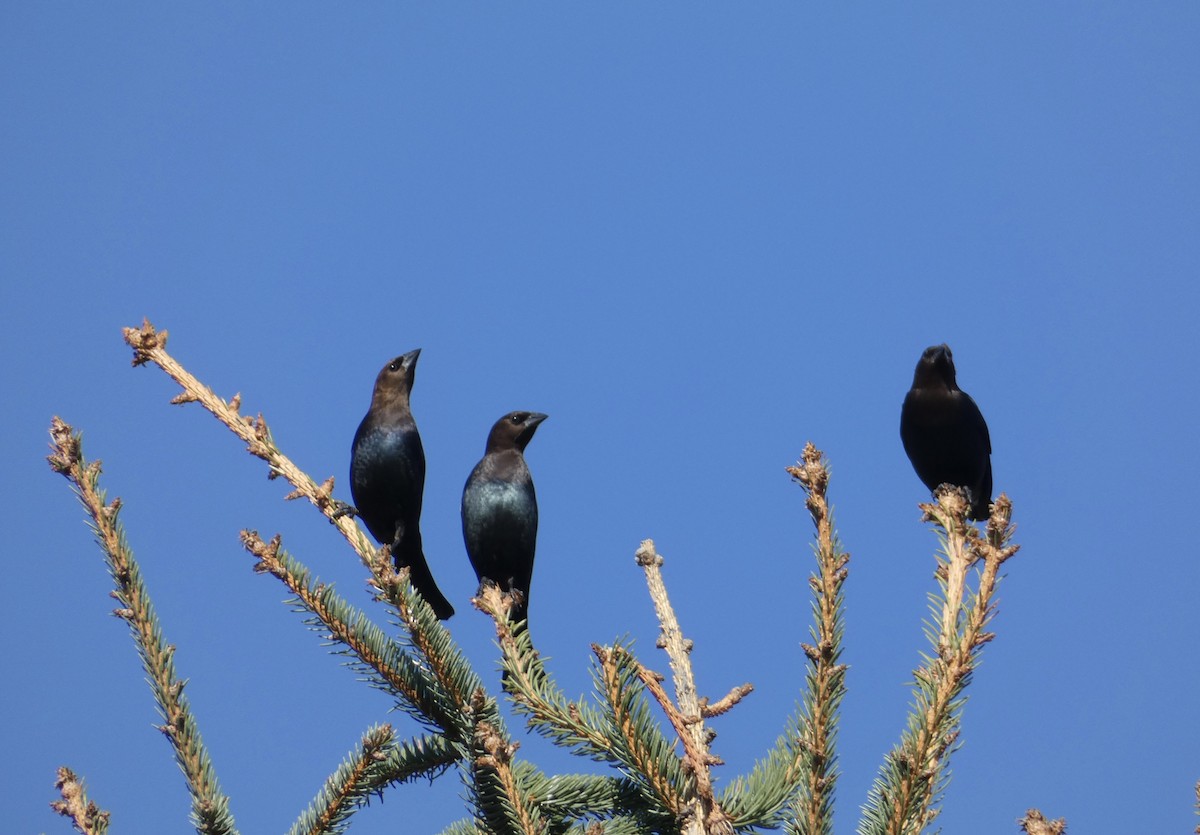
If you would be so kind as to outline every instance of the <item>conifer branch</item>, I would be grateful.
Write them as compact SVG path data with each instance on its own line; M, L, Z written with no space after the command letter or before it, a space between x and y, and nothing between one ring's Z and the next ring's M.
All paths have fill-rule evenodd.
M1019 546L1008 545L1014 529L1011 524L1011 501L1003 494L994 502L984 538L965 519L970 506L966 493L958 487L939 491L936 503L921 504L925 521L932 521L943 544L944 559L940 559L937 575L942 592L937 631L930 633L935 653L915 672L914 709L900 744L890 752L870 794L859 831L865 835L903 835L922 832L935 818L947 777L948 760L957 743L965 690L977 665L982 647L995 636L983 630L995 614L994 598L1001 565L1017 553ZM970 565L983 561L975 592L964 610L965 574Z
M828 499L829 470L822 453L810 443L806 445L800 461L786 470L806 492L806 506L812 516L817 536L814 548L818 570L808 580L814 596L812 607L814 622L809 631L813 644L801 644L807 659L806 684L799 713L792 718L768 755L746 776L735 779L721 795L721 802L737 826L784 826L789 833L808 835L832 832L834 789L837 777L835 747L839 708L845 692L845 665L840 663L843 638L843 590L849 559L837 539Z
M836 737L840 706L845 693L846 665L840 663L843 635L843 586L848 574L849 555L843 552L835 534L832 515L827 499L829 471L822 453L811 443L807 443L798 464L787 469L806 494L806 505L812 517L817 535L816 547L817 573L808 580L814 595L813 610L815 624L809 630L815 644L801 644L810 664L806 672L807 685L799 724L800 738L796 747L798 767L803 778L796 804L795 831L807 835L827 835L832 832L834 791L838 777L836 758Z
M664 766L662 752L669 751L669 744L653 729L656 745L642 746L645 722L635 718L625 724L627 734L615 729L622 724L611 717L633 713L616 707L607 722L588 702L567 700L547 673L539 653L532 647L529 631L509 619L511 599L494 584L486 584L472 603L493 618L503 655L504 683L517 711L526 715L529 728L582 756L609 763L644 779L641 783L631 779L574 775L547 778L532 774L522 774L528 792L536 798L545 812L567 820L589 815L603 816L619 812L632 814L643 822L642 831L658 831L675 819L675 813L663 814L662 798L674 793L664 788L674 771L677 784L683 780L675 762ZM578 797L565 808L564 792L574 794L586 790L589 800ZM622 647L625 668L636 666L636 660ZM620 741L614 744L614 733Z
M384 596L397 610L403 628L402 639L424 659L433 675L458 712L465 715L470 711L474 694L483 688L482 681L427 602L414 588L408 578L408 570L396 571L389 561L380 568L379 578L380 588Z
M386 747L379 772L379 784L372 789L376 790L384 786L408 782L418 777L427 777L431 779L460 761L459 751L444 735L435 734L423 736L403 743L394 743Z
M706 697L702 697L699 702L701 716L705 718L712 718L722 715L730 710L739 703L754 690L753 685L747 683L732 688L730 692L716 702L710 703Z
M606 648L594 644L592 648L599 663L596 673L597 685L605 700L609 716L612 750L631 776L643 782L649 793L673 819L679 821L698 817L693 810L694 781L687 778L671 744L652 720L636 660L631 653L619 651L620 647Z
M327 781L318 795L289 831L289 835L332 835L346 831L352 812L366 801L372 791L378 791L386 781L381 781L379 776L385 756L384 749L395 739L391 725L380 725L368 730L358 747Z
M471 706L474 722L474 733L471 746L471 777L480 821L492 835L546 835L547 826L540 811L516 773L514 756L519 745L508 738L499 719L495 701L485 695L481 687L472 697Z
M357 748L327 781L318 795L289 831L289 835L331 835L347 831L352 813L368 804L371 794L380 794L386 786L400 783L445 770L458 760L458 752L442 736L426 736L404 743L395 743L392 729L388 724L369 729Z
M672 823L669 818L649 808L647 802L648 797L641 786L630 778L605 775L575 774L548 776L536 773L530 765L522 764L521 776L530 794L535 797L547 814L563 820L581 820L588 818L636 817L643 822L643 831L661 831Z
M603 721L592 707L585 703L568 701L548 674L539 653L532 646L529 629L520 629L508 618L509 602L498 586L489 582L472 602L478 609L493 617L505 672L504 686L511 696L516 710L526 715L528 727L559 744L571 746L576 754L611 763L619 763L612 750L611 744L603 729Z
M626 817L617 817L602 821L596 821L570 829L568 835L644 835L648 831L641 819Z
M60 792L61 800L51 802L50 806L55 812L71 819L75 829L82 835L106 835L110 819L109 812L102 810L87 797L86 790L82 780L69 768L64 766L58 769L55 787Z
M485 835L484 830L479 827L474 819L464 819L455 822L442 831L439 835Z
M455 710L453 701L425 669L404 652L363 612L354 607L338 594L333 586L313 581L310 570L282 548L279 534L266 544L256 532L243 530L241 536L243 546L259 560L254 571L271 574L281 580L293 595L298 606L310 614L331 639L345 646L360 662L360 669L368 674L375 685L400 697L400 707L420 721L464 740L469 733L461 713Z
M227 798L221 791L210 759L183 691L185 682L174 674L174 647L166 643L150 597L141 577L140 568L127 544L123 527L118 518L121 502L119 498L108 503L104 492L99 486L100 462L87 463L82 452L80 434L56 416L50 428L53 451L48 460L52 468L67 478L90 517L92 529L105 555L109 571L117 589L112 594L122 606L113 612L128 624L149 679L158 708L165 721L160 728L171 744L192 796L192 821L201 835L233 835L236 831Z

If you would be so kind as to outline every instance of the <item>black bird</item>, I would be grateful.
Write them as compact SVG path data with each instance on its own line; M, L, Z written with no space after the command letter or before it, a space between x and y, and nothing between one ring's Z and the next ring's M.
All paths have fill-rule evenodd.
M453 615L454 609L438 588L424 556L419 525L425 477L425 457L420 437L410 409L410 397L419 353L419 348L392 360L377 374L371 405L356 432L351 449L350 484L356 512L378 543L390 545L396 568L409 567L411 583L440 618L447 619Z
M530 585L535 554L538 513L534 484L522 453L538 427L548 416L537 412L514 411L499 419L492 428L488 437L485 454L470 475L465 485L462 501L462 520L466 550L482 587L488 581L496 583L503 592L519 592L522 600L512 611L511 619L518 623L527 619Z
M988 518L992 491L991 444L986 422L973 399L958 387L952 353L947 344L926 348L916 367L912 388L906 395L901 412L900 433L904 448L919 478L933 492L943 483L966 488L970 494L971 506L969 518L980 521Z

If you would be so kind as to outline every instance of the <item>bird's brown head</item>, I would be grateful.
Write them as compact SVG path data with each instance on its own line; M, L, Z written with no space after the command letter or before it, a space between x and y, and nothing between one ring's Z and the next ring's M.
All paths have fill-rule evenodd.
M373 391L372 407L382 407L401 400L406 402L411 391L415 377L415 369L421 349L415 349L405 354L395 357L386 364L378 374Z
M915 369L913 387L924 389L936 388L957 389L956 378L956 372L951 349L946 343L926 348Z
M491 429L487 444L487 452L509 449L514 449L523 452L538 427L548 416L542 413L523 411L514 411L500 418Z

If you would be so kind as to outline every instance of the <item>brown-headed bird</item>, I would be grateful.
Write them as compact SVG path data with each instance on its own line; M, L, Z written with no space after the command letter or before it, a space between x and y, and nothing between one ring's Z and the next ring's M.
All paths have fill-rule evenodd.
M419 353L418 349L390 360L379 373L374 386L371 404L354 437L351 453L350 485L357 515L361 517L372 536L380 543L390 545L396 568L409 567L411 583L442 620L453 616L454 609L438 588L425 558L419 526L425 478L425 458L422 443L409 405Z
M907 394L902 407L900 429L903 446L918 476L931 492L943 483L965 488L969 491L971 504L969 519L980 521L988 518L992 491L991 446L988 427L974 400L958 387L952 353L947 344L926 348L916 367L912 388Z
M466 549L481 586L490 581L506 592L518 592L522 601L512 609L511 619L518 623L527 620L530 585L534 561L538 520L538 510L533 481L522 453L547 414L516 410L500 418L490 430L484 455L470 475L465 485L462 500L462 522Z

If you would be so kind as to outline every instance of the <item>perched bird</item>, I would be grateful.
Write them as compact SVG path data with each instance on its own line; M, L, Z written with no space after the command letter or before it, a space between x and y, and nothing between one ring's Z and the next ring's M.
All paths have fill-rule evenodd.
M425 457L420 437L410 409L410 397L419 353L418 349L390 360L379 373L375 383L370 407L358 428L351 449L350 484L355 507L351 510L361 517L372 536L380 543L390 545L396 568L409 567L411 583L440 618L447 619L453 615L454 609L438 588L424 556L419 525L425 477Z
M470 475L465 485L462 501L462 522L466 549L481 586L491 580L504 592L518 592L522 600L512 611L511 618L515 623L527 620L530 585L534 560L538 518L538 509L532 477L522 454L539 424L548 416L537 412L514 411L499 419L492 428L488 437L485 454Z
M991 445L987 424L973 399L958 387L952 353L947 344L926 348L916 368L912 387L905 397L901 412L900 433L904 448L920 480L933 492L943 483L966 488L970 494L971 507L968 518L979 521L988 519L992 492Z

